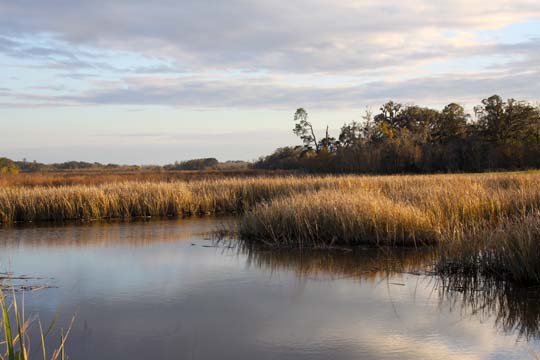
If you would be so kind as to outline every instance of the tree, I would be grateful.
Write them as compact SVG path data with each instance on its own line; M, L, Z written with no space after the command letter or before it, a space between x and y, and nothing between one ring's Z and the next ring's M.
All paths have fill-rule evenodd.
M375 132L374 127L373 114L370 108L366 108L364 115L362 117L364 125L362 130L362 134L363 138L367 141L371 141L373 138Z
M14 161L4 157L0 157L0 175L7 174L17 174L19 171L19 169Z
M261 158L254 163L254 168L263 169L285 169L283 170L297 169L302 167L300 160L302 156L302 149L299 145L298 147L287 147L279 148L269 155Z
M165 168L171 170L197 170L214 169L218 167L219 163L218 159L212 158L202 158L200 159L193 159L185 161L180 162L176 161L173 165L166 165Z
M339 146L340 142L335 140L335 138L330 136L329 133L329 126L327 126L325 134L325 137L320 141L319 146L319 154L321 150L325 150L327 152L332 152L336 151Z
M308 120L308 114L304 108L298 108L294 115L295 126L293 130L294 134L300 137L302 140L306 149L307 150L312 149L312 145L314 146L317 153L319 152L320 148L319 144L317 141L312 124Z
M380 109L380 113L374 117L374 122L375 128L374 137L378 139L387 138L393 138L395 134L396 130L400 128L399 122L399 116L402 108L402 104L393 102L394 101L389 101L382 105Z
M345 147L349 147L354 145L361 139L363 130L361 124L353 120L351 123L343 125L339 136L339 141L340 145Z
M484 139L495 144L501 143L508 135L509 128L504 118L505 103L499 95L492 95L491 97L482 100L482 105L475 107L475 112L478 118L478 125Z
M442 110L434 127L433 134L433 140L440 144L446 144L452 141L465 138L468 132L468 121L470 117L461 105L454 103L450 103Z
M511 99L504 101L497 94L483 100L480 106L475 107L475 119L471 119L462 106L456 103L449 103L441 111L413 105L405 106L391 100L381 106L379 113L372 117L368 110L361 125L354 121L343 125L337 141L329 135L328 127L324 138L318 143L305 109L298 109L295 115L295 134L302 138L305 145L281 151L260 161L260 166L279 163L275 168L284 166L316 172L403 173L418 173L468 171L481 171L493 169L511 169L540 168L540 107L525 101Z
M421 144L430 142L432 137L433 129L439 118L439 113L437 110L416 106L409 106L402 108L395 118L395 126L399 130L406 130L410 132L417 143Z

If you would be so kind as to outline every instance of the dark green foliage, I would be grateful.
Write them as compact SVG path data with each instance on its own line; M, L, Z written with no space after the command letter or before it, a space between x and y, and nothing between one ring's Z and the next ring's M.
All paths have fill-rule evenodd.
M416 106L407 106L391 101L382 106L372 120L371 113L367 112L363 124L352 122L343 126L337 141L328 134L318 143L312 125L307 120L307 112L301 108L296 111L294 133L302 139L304 146L297 148L283 148L255 163L254 167L269 169L301 169L313 172L392 173L412 173L453 172L535 168L540 167L540 108L527 102L510 99L505 102L499 95L492 95L476 107L474 120L460 104L450 103L442 111Z
M21 171L26 172L36 172L59 171L84 170L104 170L119 169L121 168L125 170L130 169L136 168L136 166L132 166L112 164L102 164L98 162L93 162L93 163L81 161L70 161L59 163L46 164L35 161L28 161L24 160L22 161L17 161L16 164Z
M4 157L0 157L0 175L7 174L17 174L19 171L19 169L14 161Z
M170 170L201 170L212 169L216 168L220 164L218 160L214 158L204 158L202 159L195 159L179 162L177 162L173 165L169 165L165 166L165 169Z
M306 153L302 147L282 147L284 148L279 148L270 155L266 157L262 158L257 162L258 168L271 170L278 169L282 169L286 170L293 169L297 169L301 168L301 160L304 153Z

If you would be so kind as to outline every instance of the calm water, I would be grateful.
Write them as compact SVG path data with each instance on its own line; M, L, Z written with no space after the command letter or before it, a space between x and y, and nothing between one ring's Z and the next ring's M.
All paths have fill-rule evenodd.
M30 283L56 287L24 294L27 313L38 313L45 323L61 308L60 324L66 327L72 314L77 316L67 348L70 359L427 359L531 359L530 349L540 353L537 330L539 317L538 299L532 292L513 297L503 291L445 293L434 278L407 273L392 274L385 271L389 264L386 257L371 251L351 253L248 252L220 244L216 248L205 233L215 229L219 220L187 220L123 224L77 225L58 227L39 227L0 230L0 269L43 278ZM415 268L428 258L404 252L395 256L395 263L406 268Z

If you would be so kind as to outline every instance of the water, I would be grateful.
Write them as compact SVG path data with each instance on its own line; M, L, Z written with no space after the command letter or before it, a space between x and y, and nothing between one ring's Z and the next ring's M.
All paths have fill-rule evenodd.
M205 232L214 230L221 221L213 219L189 220L21 228L0 230L0 268L16 274L42 277L28 282L35 285L50 285L55 287L24 294L26 313L38 314L45 324L61 309L57 327L68 325L72 314L77 316L66 348L71 359L396 359L532 359L530 349L540 353L538 338L539 300L533 292L517 296L499 289L487 293L455 291L446 294L435 278L411 273L389 273L388 268L411 269L429 261L429 255L420 255L408 252L395 255L391 262L382 254L371 251L328 253L307 253L275 251L246 251L221 243L215 248ZM59 341L57 329L50 341Z

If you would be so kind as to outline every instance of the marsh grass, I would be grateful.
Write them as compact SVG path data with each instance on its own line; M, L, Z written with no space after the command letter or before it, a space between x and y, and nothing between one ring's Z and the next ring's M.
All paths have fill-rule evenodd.
M537 208L540 201L539 184L540 174L511 173L504 174L407 176L299 176L232 178L164 182L142 181L115 182L92 185L50 186L37 186L33 187L13 186L0 187L0 223L39 221L91 220L100 219L125 219L143 217L187 216L200 214L229 214L242 213L261 204L271 204L275 209L287 204L287 199L279 205L273 201L292 196L296 205L301 206L302 197L308 204L318 202L320 208L334 209L332 207L356 206L355 202L362 204L369 202L378 206L390 207L389 217L393 211L397 215L438 217L437 222L444 221L459 223L463 220L487 219L497 221L501 214L509 213L526 212ZM420 220L418 226L424 226Z
M0 289L0 308L2 312L1 324L3 333L3 340L0 344L4 349L0 351L0 360L27 360L40 358L44 360L63 360L67 359L65 352L65 345L73 323L73 318L69 327L65 333L62 331L59 345L48 358L46 347L46 341L53 329L56 321L56 317L44 331L40 319L37 320L39 328L39 347L37 351L31 352L31 341L29 333L29 329L33 322L33 319L26 319L24 309L24 300L20 308L14 290L11 295L12 300L9 304L6 296Z
M438 267L439 273L462 276L478 275L499 280L509 279L523 285L540 284L540 261L538 254L540 247L540 212L533 212L528 214L504 218L497 226L493 227L483 224L473 227L461 229L449 235L440 248L440 259Z
M0 187L36 187L41 186L54 187L80 185L91 186L110 183L135 182L162 182L191 181L207 179L218 179L226 177L232 177L245 178L266 176L267 177L283 176L289 174L294 174L294 171L247 169L194 170L174 170L170 171L161 169L150 169L128 170L111 169L103 170L81 170L50 171L38 172L21 172L17 174L0 176Z
M480 226L494 228L511 218L522 217L540 210L540 176L533 174L463 175L368 177L351 179L351 185L345 188L327 188L280 198L258 205L243 217L239 229L242 237L249 239L261 239L270 243L303 245L332 243L344 245L398 245L415 246L438 243L449 238L452 233L465 232Z
M270 245L284 245L294 247L323 247L368 245L391 246L407 246L431 244L437 239L436 230L426 215L418 209L406 203L397 203L383 196L360 192L344 193L334 190L316 193L302 194L276 200L270 203L260 205L255 210L244 215L239 230L242 238L263 241Z
M126 219L140 217L169 217L211 214L230 214L242 212L253 207L255 204L299 192L313 191L323 188L346 188L352 179L345 177L264 177L262 178L228 178L213 180L162 182L125 182L96 185L84 185L49 187L8 187L0 188L0 222L6 223L36 221L92 220L99 219Z
M257 205L243 216L237 229L242 239L274 247L314 247L319 248L339 246L435 246L440 254L438 270L444 274L474 273L524 284L540 283L540 262L538 258L540 239L540 177L534 174L449 175L357 178L355 184L346 189L327 188L315 191L295 194Z
M39 221L92 220L103 219L129 219L141 217L180 217L211 214L242 214L236 233L246 241L273 247L322 248L361 246L404 246L408 247L437 246L441 254L441 271L476 271L525 283L540 283L540 266L536 256L540 239L540 172L510 173L406 176L295 176L209 179L190 181L156 182L151 181L119 182L102 184L49 187L29 187L11 186L0 188L0 223Z

